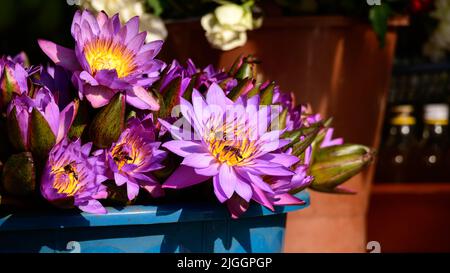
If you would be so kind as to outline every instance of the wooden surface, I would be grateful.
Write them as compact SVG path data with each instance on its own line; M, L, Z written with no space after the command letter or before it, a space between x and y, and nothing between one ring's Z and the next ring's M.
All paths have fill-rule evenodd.
M368 224L368 240L381 242L381 252L450 252L450 183L422 183L412 184L407 183L403 184L378 184L374 185L370 202Z

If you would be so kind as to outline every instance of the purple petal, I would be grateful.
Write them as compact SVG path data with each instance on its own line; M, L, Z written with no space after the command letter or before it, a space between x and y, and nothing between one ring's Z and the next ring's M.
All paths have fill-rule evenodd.
M112 90L106 87L100 86L90 86L88 85L84 87L84 93L87 99L91 104L93 108L99 108L104 106L107 105L112 98L115 94L116 93Z
M163 147L176 154L182 157L186 157L191 154L194 153L202 153L206 152L206 150L201 144L191 141L177 140L173 140L175 141L170 141L163 144L162 147Z
M160 107L158 102L156 98L148 92L145 88L138 86L134 86L131 90L127 90L127 94L126 99L127 103L141 110L143 110L158 111Z
M208 105L214 105L219 106L223 109L226 109L226 105L232 105L233 103L225 94L223 90L220 87L220 86L215 83L213 83L208 90L206 97L206 102L207 100Z
M250 202L251 199L253 195L253 192L251 186L245 181L241 179L238 179L237 181L235 190L238 195L243 198L246 202Z
M264 191L271 193L273 193L273 189L270 186L270 185L265 182L260 176L253 174L249 171L245 169L241 168L237 168L239 169L236 169L237 173L246 179L252 182L253 185L259 188Z
M44 52L54 63L63 67L70 71L76 71L81 69L81 68L75 54L74 50L63 47L56 44L52 42L45 40L38 40L39 45Z
M217 175L219 171L220 164L218 163L214 163L210 165L207 168L195 169L196 173L200 175L207 176L208 176L212 177Z
M181 165L167 180L164 184L162 188L180 189L195 185L203 182L209 179L209 177L200 175L195 172L194 168L188 167L190 166Z
M90 200L86 203L88 204L80 205L78 207L79 209L85 212L95 214L107 214L107 211L102 205L99 201L95 200Z
M122 29L125 33L124 32L125 37L121 37L125 39L124 40L125 44L126 44L133 38L138 34L139 30L139 18L140 17L136 16L132 18L131 18Z
M295 156L286 154L281 154L269 153L257 158L259 159L274 163L276 163L284 166L285 167L290 167L299 161L299 158Z
M73 102L68 105L63 110L60 114L59 123L59 127L57 136L57 140L56 142L58 143L66 136L69 131L70 127L71 127L74 120L75 119L78 108L78 103Z
M218 175L217 175L213 177L213 180L214 192L216 196L221 203L223 203L229 199L224 192L221 186L220 187L219 179Z
M275 196L276 200L277 199L274 203L274 205L280 206L293 205L304 205L305 203L306 202L293 196L287 193L285 194L283 194Z
M219 170L218 179L219 177L219 183L223 191L228 199L232 197L235 191L236 184L238 179L232 167L231 167L226 164L222 164Z
M138 184L132 182L128 182L130 183L127 183L127 192L128 198L130 201L135 199L137 196L139 192L139 188L140 188Z
M139 51L143 45L146 37L147 36L147 32L141 32L141 33L132 38L127 44L127 48L134 52L135 54L139 53Z
M284 166L273 163L267 162L269 163L263 163L259 162L259 163L243 167L243 169L249 172L251 172L265 175L278 176L291 176L295 173Z
M195 168L199 168L201 169L206 168L212 164L215 160L215 158L213 157L208 153L199 154L195 153L196 154L191 154L185 157L185 158L182 163L184 165L189 166Z
M116 183L117 186L121 186L129 182L129 179L126 177L118 173L114 173L114 179Z
M253 194L252 199L271 210L274 211L273 205L272 204L269 200L264 192L259 188L254 185L251 185L253 190Z

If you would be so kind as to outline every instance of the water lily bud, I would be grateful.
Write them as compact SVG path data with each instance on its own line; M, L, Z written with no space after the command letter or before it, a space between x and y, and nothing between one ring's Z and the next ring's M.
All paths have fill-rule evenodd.
M353 193L339 186L358 173L372 162L374 158L374 151L370 148L360 145L344 144L346 145L333 146L322 149L316 152L314 159L315 160L311 168L311 174L315 179L311 185L312 189L323 192L338 193Z
M0 105L4 107L11 101L13 94L21 94L27 92L28 88L28 79L27 81L28 74L24 68L20 64L16 63L16 64L12 63L8 60L1 60L1 62L7 62L4 64L0 63L0 89L1 93L0 96L1 100Z
M33 98L26 95L16 96L11 102L8 108L7 114L8 126L8 134L13 147L18 151L31 151L35 157L45 160L48 153L51 148L65 138L72 124L78 109L78 102L73 102L67 105L61 112L51 92L45 88L41 88L35 93Z
M31 114L30 125L30 130L29 141L30 149L34 155L41 159L45 159L48 153L51 149L56 143L56 138L52 131L51 127L42 114L37 110L33 109Z
M97 114L92 122L89 132L90 137L94 144L99 148L109 148L113 142L117 141L121 133L124 129L125 125L125 109L126 111L125 97L122 93L118 93L111 99L110 103L106 106Z
M11 156L5 164L3 168L2 181L3 187L6 193L15 196L29 196L35 191L36 185L35 165L33 159L32 154L28 152L17 154Z
M180 76L179 78L177 78L169 84L167 88L163 92L164 96L163 100L164 108L160 107L159 116L165 118L171 115L172 110L175 106L179 104L179 99L184 89L182 85L182 80Z

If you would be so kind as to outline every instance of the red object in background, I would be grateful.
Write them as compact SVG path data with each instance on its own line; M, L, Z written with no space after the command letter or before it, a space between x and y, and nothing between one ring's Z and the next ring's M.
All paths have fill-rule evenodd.
M428 12L429 11L434 7L434 0L411 0L410 6L410 10L414 13Z

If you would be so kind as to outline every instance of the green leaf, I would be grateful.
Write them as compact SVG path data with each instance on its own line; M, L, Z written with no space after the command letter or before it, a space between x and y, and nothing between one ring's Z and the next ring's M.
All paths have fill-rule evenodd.
M37 160L42 161L46 160L49 152L56 143L56 138L47 121L37 109L33 109L31 114L31 118L29 128L29 144L30 150Z
M81 101L83 102L76 102L79 104L76 116L72 125L68 133L68 137L71 139L77 139L82 137L84 132L88 125L89 121L89 107L87 102L85 101Z
M113 98L108 105L101 109L99 113L95 117L89 129L89 135L95 146L99 148L109 148L113 143L117 141L125 126L125 109L126 111L125 97L122 93L117 93Z
M28 196L33 194L36 188L36 179L35 168L33 158L31 153L26 152L24 153L16 154L11 156L5 164L3 168L2 177L2 181L3 187L6 193L11 195L20 197L24 196Z
M227 97L234 101L235 101L242 95L243 95L246 90L250 90L249 89L254 83L252 79L245 79L241 81L240 81L236 87L231 90Z
M261 91L261 100L260 104L263 105L271 105L273 101L274 89L276 85L275 86L275 82L270 83L265 89Z
M309 127L305 127L300 129L285 133L282 138L291 140L291 142L285 149L292 147L294 155L299 156L315 141L319 133L323 129L323 124L319 122L314 124ZM305 137L301 140L300 140L303 135Z
M7 120L8 136L11 143L15 150L19 151L17 152L22 152L26 151L26 149L27 143L24 143L24 140L20 132L20 127L18 123L17 116L17 111L15 107L14 107L9 115Z
M387 32L388 28L388 20L392 12L390 7L387 3L383 3L380 5L374 5L374 6L370 8L369 15L369 19L372 25L373 29L377 36L380 43L380 47L383 48L385 44L385 36Z

